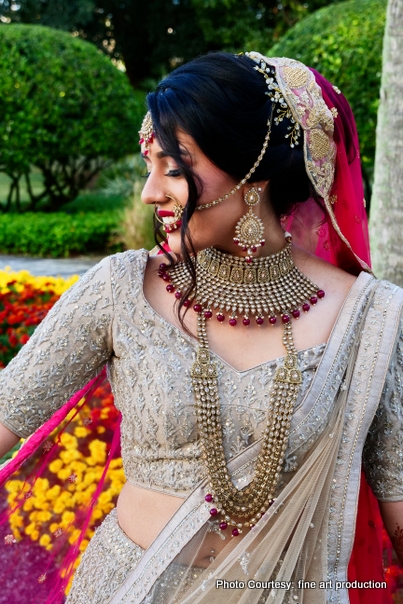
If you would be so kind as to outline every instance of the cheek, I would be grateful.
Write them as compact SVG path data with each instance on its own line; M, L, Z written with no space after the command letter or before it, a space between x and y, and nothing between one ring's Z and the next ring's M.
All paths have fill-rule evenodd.
M235 227L240 215L233 213L233 206L228 205L227 209L223 206L200 211L196 211L191 220L189 226L190 233L195 244L200 243L201 248L213 246L222 243L223 240L232 239L235 234Z

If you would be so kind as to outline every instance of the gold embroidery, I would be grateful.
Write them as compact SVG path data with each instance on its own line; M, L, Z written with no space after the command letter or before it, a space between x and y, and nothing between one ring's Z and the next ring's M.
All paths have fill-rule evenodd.
M334 119L332 114L327 107L323 100L324 99L319 99L315 107L311 109L311 110L307 119L307 124L309 128L315 128L319 126L329 133L333 133L334 127Z
M335 194L336 195L331 195L329 198L330 203L333 205L337 202L337 195Z
M330 110L334 118L337 118L338 116L338 111L336 107L332 107Z
M316 161L320 160L328 156L330 152L331 148L329 137L321 130L314 130L310 133L309 142L309 147L311 154L312 159Z
M306 86L308 79L308 74L306 68L294 67L289 66L285 66L283 70L283 77L285 81L290 88L300 88Z
M341 94L341 92L339 88L336 86L334 85L332 86L335 91L337 94Z

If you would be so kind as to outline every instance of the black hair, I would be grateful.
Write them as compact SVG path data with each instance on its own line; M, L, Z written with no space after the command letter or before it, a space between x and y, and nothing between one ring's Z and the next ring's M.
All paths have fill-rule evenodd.
M201 184L189 165L182 158L177 137L178 128L191 136L201 150L215 165L238 181L244 178L256 161L261 151L268 128L267 124L273 112L272 101L267 94L267 84L262 74L255 70L256 63L246 56L219 52L202 56L178 68L160 82L155 92L148 94L147 99L157 139L163 150L175 160L188 184L189 194L182 221L182 256L192 276L192 283L184 297L193 297L196 291L196 283L193 258L195 253L188 230L188 224L201 193ZM305 167L302 138L297 146L291 147L287 137L291 123L287 117L277 125L272 124L270 141L262 160L249 182L269 180L269 196L271 205L277 216L290 213L295 205L315 195ZM160 248L164 237L156 223L156 241ZM179 314L183 306L184 298L179 303Z

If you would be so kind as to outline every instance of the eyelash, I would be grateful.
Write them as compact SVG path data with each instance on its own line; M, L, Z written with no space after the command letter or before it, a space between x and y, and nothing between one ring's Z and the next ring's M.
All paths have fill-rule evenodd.
M167 176L175 178L182 176L182 172L180 169L177 169L173 170L169 170L167 174L164 175ZM149 177L150 173L150 172L142 176L142 178L146 179Z

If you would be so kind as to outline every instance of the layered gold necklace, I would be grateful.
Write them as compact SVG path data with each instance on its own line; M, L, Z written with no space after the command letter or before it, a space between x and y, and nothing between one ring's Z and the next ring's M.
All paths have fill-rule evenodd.
M286 232L287 243L281 251L270 256L254 259L253 266L246 265L243 258L235 257L210 248L198 254L195 260L196 280L197 285L194 300L185 300L186 306L192 304L197 316L197 331L199 346L195 362L190 370L196 402L196 412L204 459L207 467L210 488L204 499L213 505L210 510L211 517L218 517L221 531L232 525L232 536L238 536L244 527L252 528L273 502L288 443L290 425L301 382L301 372L298 368L298 358L292 335L292 319L298 319L301 309L306 312L326 295L295 266L291 252L291 236ZM218 321L223 323L228 315L229 324L236 327L239 315L243 317L242 323L248 327L253 316L259 326L267 319L272 326L280 319L283 325L283 342L286 352L282 366L276 370L270 392L267 423L262 440L262 448L257 458L254 477L248 487L240 490L235 487L228 472L224 450L219 398L217 366L211 358L208 342L206 321L213 317L214 311ZM167 291L174 294L179 300L192 282L189 271L185 263L178 263L171 267L161 264L159 274L167 283Z

